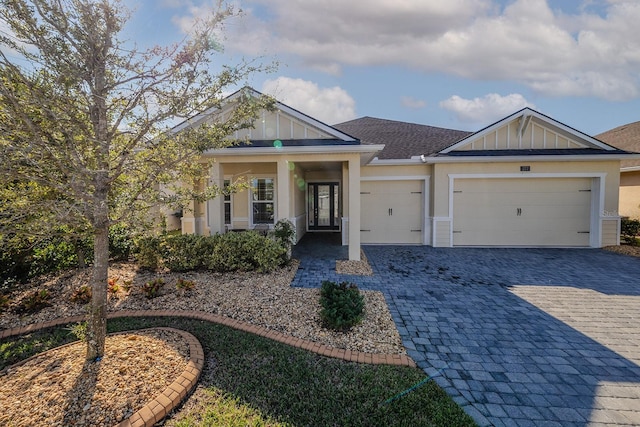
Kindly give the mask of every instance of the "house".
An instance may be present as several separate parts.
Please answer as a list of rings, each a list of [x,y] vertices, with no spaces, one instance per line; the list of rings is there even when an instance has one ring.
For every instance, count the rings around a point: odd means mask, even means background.
[[[636,219],[640,219],[640,159],[628,159],[621,161],[620,177],[619,212],[621,216]],[[600,140],[619,149],[635,152],[640,152],[640,122],[636,122],[620,126],[596,136]]]
[[[208,151],[204,157],[216,159],[209,180],[220,185],[243,176],[250,181],[252,189],[192,206],[182,219],[182,233],[222,233],[228,230],[270,227],[281,218],[290,219],[296,227],[298,240],[306,233],[341,232],[343,244],[348,245],[349,259],[360,259],[360,245],[373,244],[428,245],[439,247],[465,246],[552,247],[600,247],[619,243],[618,193],[621,161],[634,155],[615,148],[529,108],[522,109],[485,128],[473,133],[367,117],[330,126],[282,103],[276,103],[275,111],[264,111],[252,129],[240,130],[232,137],[249,139],[251,144]],[[196,126],[207,114],[180,126]]]

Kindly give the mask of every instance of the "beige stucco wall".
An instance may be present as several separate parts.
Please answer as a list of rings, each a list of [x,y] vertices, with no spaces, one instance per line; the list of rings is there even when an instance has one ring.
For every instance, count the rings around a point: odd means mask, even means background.
[[[640,171],[621,172],[619,197],[620,201],[619,205],[620,215],[623,216],[635,219],[640,219]]]

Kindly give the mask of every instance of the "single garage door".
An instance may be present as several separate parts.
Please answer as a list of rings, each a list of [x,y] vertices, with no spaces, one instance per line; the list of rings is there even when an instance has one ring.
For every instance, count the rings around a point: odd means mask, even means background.
[[[453,199],[453,245],[466,246],[590,246],[591,178],[535,179],[455,179]]]
[[[401,181],[361,181],[361,243],[366,244],[423,244],[423,181],[415,180],[403,180]]]

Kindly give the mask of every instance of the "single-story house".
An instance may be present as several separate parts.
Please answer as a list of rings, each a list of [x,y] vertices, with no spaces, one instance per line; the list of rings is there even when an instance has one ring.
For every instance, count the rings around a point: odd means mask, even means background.
[[[628,217],[634,219],[640,219],[640,159],[627,159],[621,161],[620,177],[619,212],[622,217]],[[600,140],[619,149],[634,152],[640,152],[640,121],[620,126],[596,136]]]
[[[210,181],[219,185],[242,176],[251,183],[251,189],[204,203],[196,203],[184,215],[181,225],[183,233],[210,234],[231,230],[271,227],[280,219],[289,219],[296,226],[298,240],[306,233],[331,232],[342,233],[343,244],[349,246],[349,259],[359,260],[361,244],[429,245],[439,247],[468,246],[543,247],[598,247],[619,244],[618,192],[620,181],[620,161],[634,156],[529,108],[524,108],[474,133],[368,117],[330,126],[278,101],[275,111],[264,111],[252,129],[236,131],[234,138],[251,140],[251,144],[208,151],[204,157],[216,159],[210,174]],[[212,116],[210,111],[177,127],[196,126]],[[245,88],[256,97],[258,92]]]

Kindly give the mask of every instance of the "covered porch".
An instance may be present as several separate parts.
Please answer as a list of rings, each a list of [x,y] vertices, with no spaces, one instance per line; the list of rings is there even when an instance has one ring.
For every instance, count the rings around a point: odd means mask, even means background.
[[[359,145],[353,146],[323,147],[322,153],[314,153],[307,147],[297,147],[298,151],[303,148],[304,153],[286,152],[286,147],[275,153],[273,148],[264,150],[272,153],[246,153],[253,148],[238,150],[227,150],[223,153],[215,153],[215,162],[210,170],[209,184],[223,187],[231,183],[242,181],[248,184],[248,189],[226,196],[221,196],[204,203],[194,202],[192,208],[187,210],[182,220],[182,233],[207,235],[226,232],[231,230],[270,229],[280,220],[287,219],[294,225],[298,242],[306,233],[339,233],[342,245],[348,246],[348,260],[360,260],[360,166],[369,161],[375,151]]]

